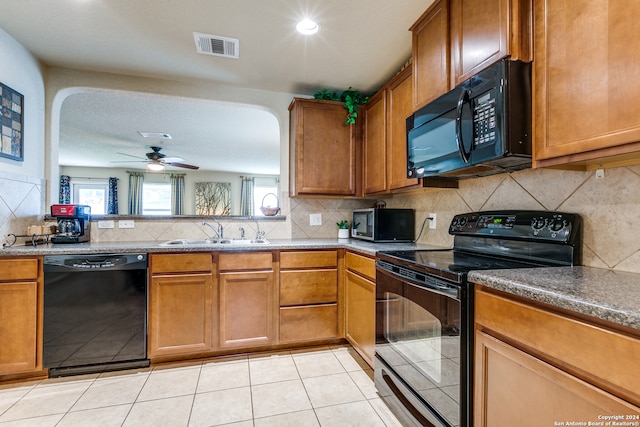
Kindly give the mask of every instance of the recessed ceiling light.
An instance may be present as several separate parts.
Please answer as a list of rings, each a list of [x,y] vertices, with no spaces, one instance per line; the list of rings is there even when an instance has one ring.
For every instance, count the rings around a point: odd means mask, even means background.
[[[319,26],[315,21],[308,19],[303,19],[303,20],[299,22],[296,26],[297,31],[301,33],[301,34],[308,35],[314,34],[319,31]]]

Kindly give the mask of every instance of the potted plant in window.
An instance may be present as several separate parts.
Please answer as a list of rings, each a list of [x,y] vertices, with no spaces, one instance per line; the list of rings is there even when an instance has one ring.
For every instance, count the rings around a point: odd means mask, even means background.
[[[349,238],[349,222],[346,220],[340,220],[342,221],[336,223],[338,227],[338,238],[342,239],[345,238]]]

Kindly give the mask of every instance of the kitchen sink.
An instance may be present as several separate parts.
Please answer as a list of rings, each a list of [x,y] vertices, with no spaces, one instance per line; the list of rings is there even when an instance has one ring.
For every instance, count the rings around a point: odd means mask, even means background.
[[[219,245],[217,244],[226,245],[246,245],[263,244],[267,244],[270,242],[265,239],[256,239],[252,240],[248,239],[206,239],[202,240],[184,239],[176,239],[168,241],[158,244],[161,246],[200,246]]]

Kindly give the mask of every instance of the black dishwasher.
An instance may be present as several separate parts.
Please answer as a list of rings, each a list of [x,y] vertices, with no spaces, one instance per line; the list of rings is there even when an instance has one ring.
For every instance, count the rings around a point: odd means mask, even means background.
[[[146,356],[147,316],[147,254],[101,254],[97,255],[49,255],[44,257],[44,327],[43,366],[49,368],[50,377],[99,372],[148,366],[149,362]]]

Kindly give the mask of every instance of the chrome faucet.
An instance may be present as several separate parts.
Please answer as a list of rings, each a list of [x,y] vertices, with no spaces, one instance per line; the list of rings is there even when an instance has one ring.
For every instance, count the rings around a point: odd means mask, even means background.
[[[217,235],[219,239],[223,239],[223,227],[221,223],[216,219],[213,220],[217,223],[217,230],[211,223],[207,222],[203,222],[203,225],[210,227]]]

